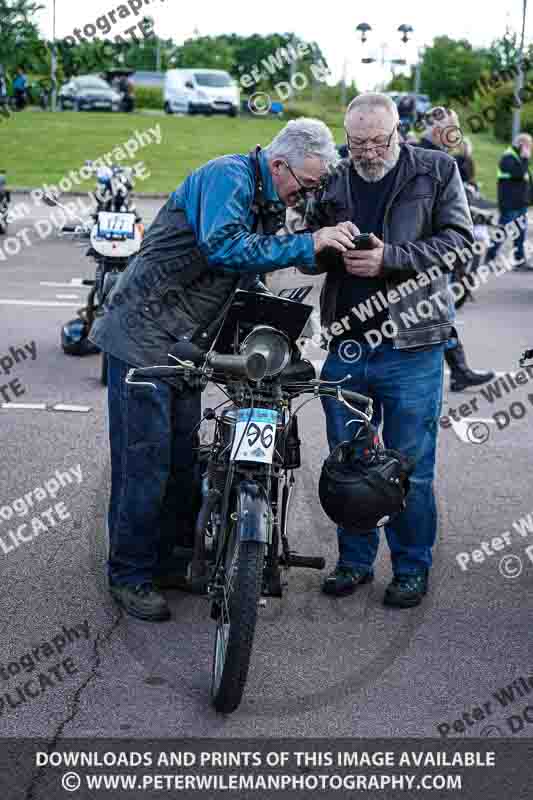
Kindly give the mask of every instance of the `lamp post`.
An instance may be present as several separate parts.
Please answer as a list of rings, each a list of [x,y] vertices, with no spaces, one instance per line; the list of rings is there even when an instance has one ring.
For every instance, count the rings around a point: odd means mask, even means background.
[[[52,85],[51,102],[51,109],[54,113],[57,109],[57,60],[56,37],[56,0],[53,0],[53,26],[52,37],[51,60],[51,81]]]
[[[512,141],[517,136],[520,131],[520,119],[521,115],[520,106],[522,102],[520,95],[524,83],[523,66],[523,54],[526,18],[527,4],[527,0],[523,0],[522,30],[520,48],[518,56],[518,70],[516,78],[515,91],[516,101],[519,105],[513,110],[512,131]]]
[[[381,63],[382,67],[385,67],[385,63],[391,66],[392,75],[394,76],[394,65],[403,66],[407,64],[406,60],[401,58],[385,59],[385,55],[386,43],[382,44]],[[367,40],[367,35],[372,29],[368,23],[362,22],[357,25],[356,30],[361,34],[361,42],[364,44]],[[401,41],[406,44],[409,40],[409,34],[413,33],[413,29],[411,25],[403,24],[396,29],[402,34]],[[375,63],[377,59],[367,57],[361,59],[362,63]]]

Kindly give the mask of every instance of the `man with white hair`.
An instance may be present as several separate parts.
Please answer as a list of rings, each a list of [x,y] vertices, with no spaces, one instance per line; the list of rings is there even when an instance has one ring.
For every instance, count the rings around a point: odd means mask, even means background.
[[[527,238],[528,206],[531,200],[531,176],[529,170],[529,161],[531,157],[532,143],[532,137],[526,133],[520,133],[514,138],[512,146],[505,150],[499,162],[498,177],[498,203],[500,214],[499,224],[503,226],[516,219],[520,232],[514,243],[515,271],[529,271],[533,268],[527,262],[524,247]],[[487,254],[487,260],[495,259],[502,242],[494,242]]]
[[[337,155],[331,132],[321,121],[305,118],[289,122],[263,151],[259,146],[247,155],[228,155],[214,159],[190,174],[171,195],[148,230],[140,250],[120,276],[106,301],[105,312],[93,325],[89,338],[107,354],[109,427],[112,476],[108,523],[110,545],[108,575],[111,594],[127,613],[146,620],[168,620],[170,613],[166,600],[156,587],[169,586],[168,562],[175,544],[192,544],[194,479],[193,435],[201,416],[200,392],[184,391],[178,395],[166,382],[153,379],[159,390],[139,389],[124,384],[129,368],[167,363],[167,354],[176,341],[189,341],[207,351],[236,288],[261,289],[256,274],[303,264],[313,272],[318,254],[326,248],[342,253],[353,247],[350,222],[301,235],[275,236],[286,208],[317,187]]]
[[[458,116],[454,110],[442,107],[434,107],[428,111],[425,117],[427,128],[417,145],[426,149],[444,152],[453,151],[463,139]],[[468,364],[464,347],[460,339],[457,329],[454,327],[450,338],[446,345],[444,355],[450,371],[450,392],[461,392],[468,388],[481,385],[493,379],[496,374],[491,370],[481,371],[470,368]]]
[[[443,152],[433,152],[400,143],[398,110],[390,98],[383,94],[365,93],[353,99],[346,110],[345,129],[349,158],[342,161],[325,186],[308,204],[304,222],[310,231],[347,220],[357,225],[358,232],[369,234],[371,249],[353,249],[340,254],[326,253],[317,257],[326,276],[321,298],[321,317],[330,350],[322,370],[322,379],[344,382],[343,386],[374,398],[374,425],[383,424],[384,446],[397,450],[415,461],[405,510],[385,527],[392,563],[393,579],[385,591],[384,603],[400,607],[416,606],[426,594],[438,522],[433,487],[437,438],[442,401],[443,349],[452,332],[454,305],[448,289],[450,253],[473,244],[473,228],[464,189],[455,160]],[[373,579],[373,566],[378,550],[378,528],[362,534],[340,527],[338,531],[339,556],[336,568],[323,582],[323,592],[336,595],[347,594]],[[345,428],[352,416],[342,405],[323,398],[328,440],[331,450],[354,430]]]

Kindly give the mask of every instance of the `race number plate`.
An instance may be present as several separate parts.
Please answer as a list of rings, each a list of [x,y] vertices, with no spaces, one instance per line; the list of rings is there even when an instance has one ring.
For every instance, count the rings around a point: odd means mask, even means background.
[[[275,443],[276,425],[278,416],[277,412],[270,409],[254,408],[250,419],[250,409],[240,409],[236,426],[231,455],[231,460],[242,461],[250,461],[271,464],[273,459]]]
[[[101,212],[98,215],[98,238],[124,238],[133,239],[135,234],[135,214],[131,213],[123,213]]]

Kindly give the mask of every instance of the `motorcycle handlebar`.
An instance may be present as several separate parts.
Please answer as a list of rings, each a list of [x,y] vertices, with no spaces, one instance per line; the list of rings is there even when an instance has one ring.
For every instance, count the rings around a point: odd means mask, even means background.
[[[209,353],[206,359],[207,364],[215,371],[236,378],[243,378],[256,381],[260,380],[265,376],[267,363],[265,358],[262,354],[254,353],[247,356],[235,355],[222,355],[214,353]],[[185,371],[185,367],[176,365],[163,366],[137,368],[131,373],[131,377],[162,378],[173,376],[178,376]],[[192,365],[189,370],[194,374],[200,374],[203,370]]]
[[[263,355],[257,353],[253,353],[247,356],[239,355],[223,355],[215,353],[209,353],[206,359],[207,363],[217,372],[221,372],[234,377],[238,377],[256,381],[261,380],[265,375],[267,363]],[[128,381],[135,384],[134,378],[159,378],[176,377],[182,375],[187,368],[192,375],[202,375],[203,369],[196,366],[185,367],[176,365],[166,366],[165,365],[132,369],[128,374]],[[328,386],[320,385],[319,394],[326,395],[337,399],[339,390],[342,397],[347,401],[367,408],[371,402],[371,398],[356,392],[337,386]],[[316,390],[312,385],[299,384],[300,392]]]
[[[81,226],[63,226],[61,229],[61,233],[66,234],[71,234],[79,236],[81,238],[85,238],[89,239],[91,234],[89,230],[85,228],[81,228]]]
[[[354,403],[361,405],[367,406],[370,401],[369,397],[363,395],[353,391],[339,387],[342,395],[345,399]],[[337,396],[337,387],[326,387],[329,389],[328,394],[331,394],[333,396]]]

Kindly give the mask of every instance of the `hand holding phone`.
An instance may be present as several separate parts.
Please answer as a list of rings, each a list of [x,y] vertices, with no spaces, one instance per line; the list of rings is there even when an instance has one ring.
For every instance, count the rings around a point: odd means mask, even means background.
[[[382,273],[383,265],[384,243],[377,237],[373,234],[362,234],[354,238],[354,249],[342,254],[345,270],[351,275],[355,277],[376,277]]]
[[[353,240],[356,250],[370,250],[374,248],[374,244],[372,242],[372,234],[360,234],[353,237]]]

